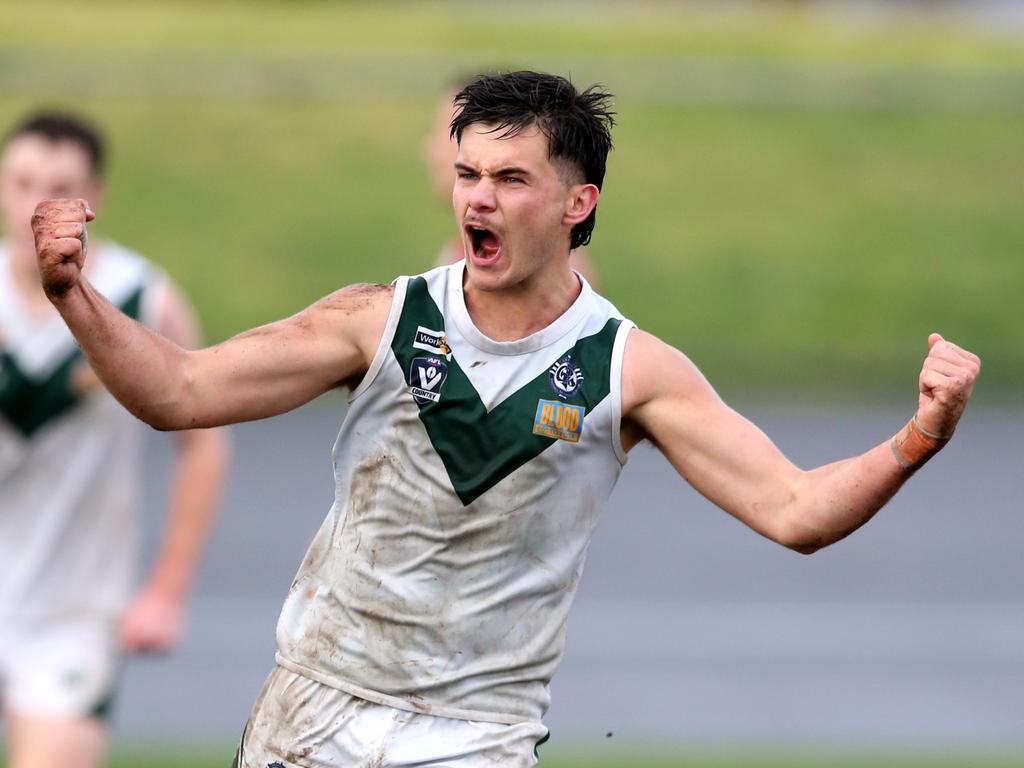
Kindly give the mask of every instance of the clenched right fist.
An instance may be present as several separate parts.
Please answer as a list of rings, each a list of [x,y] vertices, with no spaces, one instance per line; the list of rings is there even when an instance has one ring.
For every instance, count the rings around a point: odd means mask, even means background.
[[[32,220],[32,225],[42,286],[49,298],[59,298],[78,283],[85,259],[86,223],[96,217],[85,199],[56,199],[41,202],[36,208]]]

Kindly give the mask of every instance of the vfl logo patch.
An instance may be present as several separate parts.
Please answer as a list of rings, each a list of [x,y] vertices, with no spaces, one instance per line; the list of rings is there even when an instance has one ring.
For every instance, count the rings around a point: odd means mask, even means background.
[[[447,345],[445,336],[443,331],[435,331],[422,326],[418,326],[413,344],[414,348],[419,349],[439,355],[445,355],[449,360],[451,355],[451,350]]]
[[[558,396],[567,398],[577,393],[582,385],[584,378],[582,370],[572,362],[571,355],[566,354],[549,369],[549,381],[552,388]]]
[[[576,443],[580,440],[584,418],[585,410],[584,406],[546,400],[539,400],[532,432],[535,434]]]
[[[437,357],[417,357],[412,360],[409,383],[411,392],[417,404],[424,404],[430,402],[438,402],[440,398],[440,391],[448,373],[447,364]]]

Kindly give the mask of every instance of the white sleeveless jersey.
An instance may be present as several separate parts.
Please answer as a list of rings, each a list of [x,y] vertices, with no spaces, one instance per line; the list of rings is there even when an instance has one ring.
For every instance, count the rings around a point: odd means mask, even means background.
[[[372,702],[445,717],[511,723],[540,720],[549,705],[548,684],[564,650],[566,620],[600,508],[613,488],[626,458],[620,443],[620,390],[622,351],[631,324],[585,283],[575,303],[547,328],[519,341],[495,342],[476,329],[466,309],[462,287],[464,261],[413,278],[398,278],[384,337],[362,384],[351,394],[349,410],[333,450],[337,498],[303,561],[284,606],[278,626],[279,665]]]
[[[136,516],[141,424],[117,404],[95,377],[62,319],[54,312],[41,317],[31,315],[15,291],[7,249],[0,244],[0,564],[0,620],[73,613],[111,616],[122,608],[132,583],[137,544]],[[95,288],[131,316],[146,319],[159,273],[140,257],[114,243],[105,243],[88,278]]]

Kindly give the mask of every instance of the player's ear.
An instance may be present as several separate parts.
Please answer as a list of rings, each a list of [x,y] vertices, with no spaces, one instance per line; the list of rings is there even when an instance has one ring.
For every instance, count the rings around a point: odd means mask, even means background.
[[[572,226],[579,224],[589,216],[597,204],[600,193],[595,184],[578,184],[570,187],[568,196],[566,200],[566,207],[562,223]]]

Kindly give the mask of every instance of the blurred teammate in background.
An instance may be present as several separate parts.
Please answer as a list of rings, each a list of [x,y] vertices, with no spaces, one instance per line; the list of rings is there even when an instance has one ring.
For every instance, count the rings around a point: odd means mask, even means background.
[[[456,112],[454,101],[457,94],[474,79],[464,77],[441,94],[435,107],[434,118],[430,130],[424,137],[422,147],[423,159],[428,172],[431,188],[437,199],[447,208],[451,207],[453,190],[456,179],[455,164],[459,146],[451,134],[451,124]],[[596,268],[585,247],[581,246],[570,251],[569,266],[586,279],[596,291],[601,288]],[[461,238],[456,234],[441,247],[435,262],[435,266],[445,266],[461,260],[466,256]]]
[[[161,547],[143,588],[132,596],[139,532],[141,424],[105,391],[40,285],[31,222],[35,205],[46,198],[72,196],[102,204],[103,142],[92,127],[74,116],[39,113],[11,130],[0,157],[0,198],[5,238],[0,244],[0,564],[0,704],[3,708],[11,768],[89,768],[100,763],[120,652],[164,652],[176,644],[182,630],[185,604],[214,513],[225,470],[226,446],[223,431],[182,431],[176,435],[176,461],[170,489],[169,515]],[[187,348],[197,346],[199,335],[193,312],[164,273],[118,243],[97,241],[88,245],[90,263],[85,272],[95,289],[123,311]]]
[[[863,525],[954,432],[980,368],[978,358],[933,333],[918,381],[916,414],[898,433],[861,455],[805,472],[790,463],[761,431],[724,404],[686,356],[637,328],[569,269],[569,252],[590,239],[611,140],[608,95],[596,89],[579,92],[566,79],[527,71],[477,79],[459,93],[453,130],[459,144],[453,202],[467,259],[383,286],[349,286],[295,315],[198,352],[186,352],[103,302],[82,273],[81,233],[92,214],[81,199],[42,203],[33,219],[43,285],[112,392],[132,411],[160,428],[189,428],[266,417],[292,409],[341,384],[351,388],[351,403],[333,452],[336,500],[300,567],[277,624],[278,662],[257,699],[236,760],[245,768],[281,765],[521,767],[536,763],[535,747],[548,736],[542,720],[549,703],[549,683],[564,650],[566,620],[597,518],[633,446],[647,439],[706,497],[764,536],[805,554],[829,545]]]

